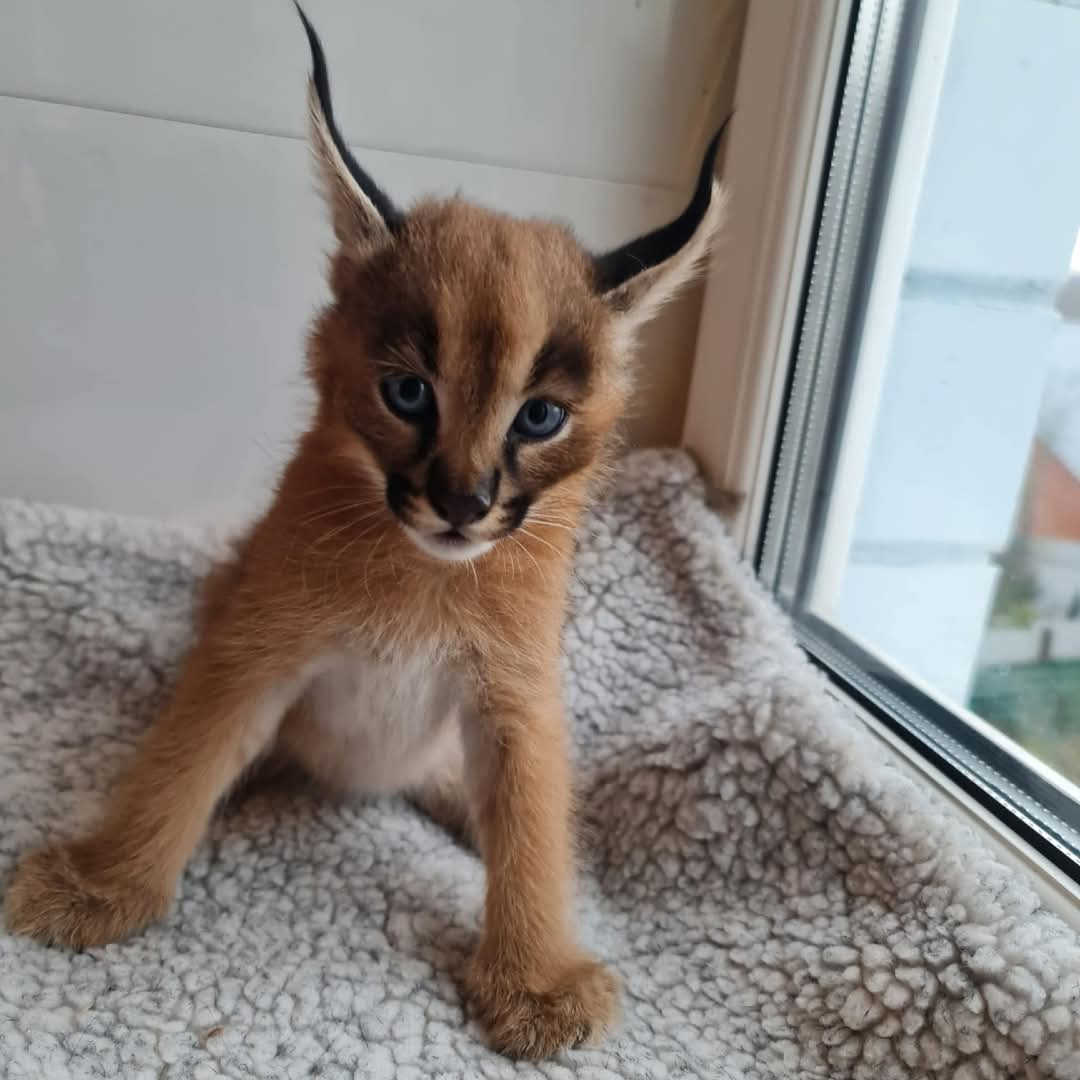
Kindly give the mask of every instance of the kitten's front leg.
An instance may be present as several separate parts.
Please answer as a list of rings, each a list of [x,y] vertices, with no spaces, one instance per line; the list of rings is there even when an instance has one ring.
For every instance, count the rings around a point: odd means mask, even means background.
[[[218,800],[271,741],[284,711],[299,690],[295,641],[288,650],[266,649],[264,641],[255,655],[236,647],[236,627],[224,623],[207,632],[188,659],[170,707],[141,741],[133,760],[110,795],[102,825],[87,837],[50,844],[26,856],[16,869],[5,900],[8,929],[50,944],[82,948],[119,940],[163,915],[171,902],[178,877],[200,839]]]
[[[562,1048],[596,1040],[616,1023],[619,1012],[619,982],[609,970],[577,949],[571,923],[574,871],[567,737],[556,678],[548,678],[545,690],[532,678],[487,693],[486,714],[467,724],[465,734],[468,777],[488,877],[482,940],[466,974],[466,990],[496,1049],[515,1057],[545,1058]]]

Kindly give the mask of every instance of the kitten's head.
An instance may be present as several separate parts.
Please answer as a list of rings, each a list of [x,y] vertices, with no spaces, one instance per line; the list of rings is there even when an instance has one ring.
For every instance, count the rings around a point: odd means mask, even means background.
[[[698,270],[722,215],[722,199],[712,174],[719,133],[706,152],[693,200],[676,221],[600,257],[582,248],[568,228],[552,223],[514,219],[457,199],[422,202],[402,212],[353,159],[334,123],[323,49],[302,11],[313,57],[310,104],[312,142],[338,245],[329,274],[333,298],[312,333],[310,365],[319,396],[318,426],[333,439],[337,458],[348,462],[380,496],[415,545],[432,556],[453,562],[473,558],[522,526],[532,513],[558,515],[561,493],[576,492],[601,459],[630,389],[630,350],[637,329]]]

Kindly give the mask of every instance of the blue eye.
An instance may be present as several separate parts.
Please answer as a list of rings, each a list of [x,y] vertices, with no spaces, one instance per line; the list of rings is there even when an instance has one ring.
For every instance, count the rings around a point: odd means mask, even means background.
[[[524,438],[537,440],[551,437],[563,426],[567,415],[565,408],[546,399],[536,398],[527,401],[519,411],[513,423],[513,431]]]
[[[380,384],[383,397],[388,407],[397,415],[406,419],[414,419],[422,416],[432,408],[433,396],[431,384],[416,375],[406,374],[385,377]]]

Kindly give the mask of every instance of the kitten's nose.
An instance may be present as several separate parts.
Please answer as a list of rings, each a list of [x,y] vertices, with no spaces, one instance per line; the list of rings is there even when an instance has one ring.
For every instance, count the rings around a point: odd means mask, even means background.
[[[456,490],[449,485],[437,482],[443,478],[437,474],[431,478],[434,482],[429,483],[428,497],[433,509],[455,529],[477,522],[487,515],[491,508],[497,484],[497,473],[493,473],[479,482],[473,490],[467,491]]]
[[[490,509],[491,503],[490,496],[485,493],[447,493],[438,501],[433,504],[436,512],[455,528],[471,524],[482,519]]]

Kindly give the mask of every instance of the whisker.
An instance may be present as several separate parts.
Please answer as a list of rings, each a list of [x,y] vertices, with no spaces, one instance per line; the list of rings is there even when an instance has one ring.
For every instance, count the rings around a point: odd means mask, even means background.
[[[358,543],[368,537],[382,526],[385,534],[385,522],[377,521],[353,537],[341,548],[337,552],[331,560],[335,569],[335,586],[340,590],[341,574],[341,569],[348,551]],[[380,542],[383,537],[380,535]]]
[[[377,522],[348,541],[343,548],[341,548],[335,558],[335,561],[340,564],[344,559],[347,552],[361,540],[368,536],[378,528],[380,524],[389,524],[387,523]]]
[[[361,490],[365,484],[373,484],[373,478],[366,475],[359,475],[355,477],[351,476],[347,478],[337,477],[334,482],[318,488],[305,488],[295,492],[299,495],[310,495],[332,490],[348,489],[355,491]]]
[[[547,577],[544,572],[540,564],[531,551],[523,544],[518,539],[512,532],[507,538],[513,541],[533,562],[541,576],[547,581]]]
[[[371,509],[371,502],[356,502],[352,503],[340,503],[327,508],[321,509],[298,520],[297,525],[305,525],[340,512],[341,513],[362,509]]]
[[[388,534],[388,530],[382,533],[370,551],[364,565],[363,575],[364,587],[370,601],[372,597],[369,585],[368,574],[371,563],[383,540]]]
[[[504,545],[500,544],[498,548],[501,557],[504,557],[509,563],[515,574],[520,573],[516,557],[511,549]],[[507,535],[499,538],[506,539]]]
[[[311,541],[305,546],[299,558],[301,570],[301,578],[304,591],[308,591],[306,575],[307,566],[314,549],[324,544],[335,536],[372,518],[377,516],[379,512],[375,511],[359,517],[352,517],[343,525],[322,534]],[[287,562],[293,559],[293,550],[301,536],[295,534],[286,557]]]
[[[540,525],[563,529],[568,532],[573,533],[577,531],[576,526],[555,521],[529,514],[525,520]]]
[[[355,497],[364,497],[372,501],[382,500],[379,492],[375,490],[365,491],[362,484],[356,482],[348,484],[338,484],[317,488],[304,490],[296,493],[293,498],[307,500],[324,496],[330,494],[344,492],[349,493]]]
[[[518,531],[524,535],[532,539],[544,544],[561,557],[565,555],[564,552],[544,538],[520,526]]]
[[[320,536],[311,546],[321,546],[337,535],[355,526],[370,520],[375,517],[379,516],[380,511],[374,511],[366,515],[349,519],[348,521],[341,525]]]

